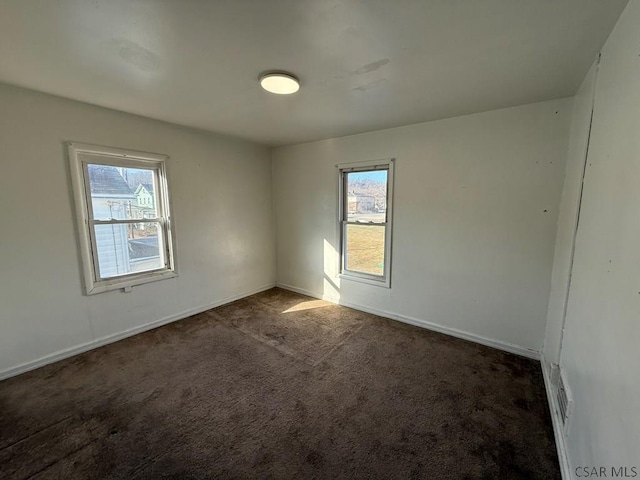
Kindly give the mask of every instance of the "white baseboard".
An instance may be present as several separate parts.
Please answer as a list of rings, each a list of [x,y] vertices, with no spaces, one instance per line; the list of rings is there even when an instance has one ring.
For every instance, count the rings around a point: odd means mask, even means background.
[[[0,371],[0,381],[55,362],[120,340],[135,335],[203,312],[234,301],[275,287],[275,284],[269,284],[237,295],[225,298],[207,305],[191,308],[183,312],[159,319],[118,333],[95,339],[95,340],[62,350],[54,353],[26,363]]]
[[[557,400],[557,391],[556,387],[551,380],[550,364],[546,362],[543,354],[541,354],[541,365],[543,373],[544,382],[548,400],[553,427],[555,440],[560,467],[563,480],[573,480],[571,465],[568,454],[562,421],[559,412],[559,406]]]
[[[541,357],[539,351],[506,342],[492,339],[433,323],[425,320],[391,312],[377,309],[344,301],[337,297],[326,295],[322,295],[303,289],[278,282],[275,286],[288,290],[315,298],[324,300],[344,306],[376,315],[384,317],[452,336],[477,343],[539,361]]]

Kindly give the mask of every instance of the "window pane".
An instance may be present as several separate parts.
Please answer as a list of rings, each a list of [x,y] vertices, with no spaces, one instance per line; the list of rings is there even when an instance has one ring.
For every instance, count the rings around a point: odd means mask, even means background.
[[[162,243],[162,232],[159,222],[142,222],[130,224],[94,225],[95,232],[100,278],[104,279],[116,276],[164,268],[165,264],[164,251]]]
[[[385,232],[387,226],[371,225],[359,225],[347,224],[346,229],[345,247],[346,253],[346,269],[352,271],[382,276],[384,275]]]
[[[128,168],[96,164],[87,164],[94,220],[156,218],[156,194],[154,170],[150,169]]]
[[[373,170],[375,171],[355,172],[347,173],[347,196],[346,200],[347,212],[347,219],[351,222],[376,223],[384,223],[386,219],[387,195],[387,186],[388,170]]]

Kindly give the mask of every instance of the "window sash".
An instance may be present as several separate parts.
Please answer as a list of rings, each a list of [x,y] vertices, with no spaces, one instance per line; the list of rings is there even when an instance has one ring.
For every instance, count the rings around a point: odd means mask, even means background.
[[[102,282],[114,279],[134,278],[142,272],[134,272],[122,274],[103,276],[100,268],[100,264],[95,225],[110,225],[144,223],[150,223],[154,222],[159,224],[162,242],[159,247],[163,265],[157,269],[147,270],[143,273],[171,270],[169,244],[166,226],[168,222],[164,215],[164,208],[163,195],[160,195],[160,169],[155,163],[152,165],[132,159],[113,157],[113,161],[105,161],[98,157],[94,161],[90,158],[81,160],[84,177],[85,193],[87,208],[88,221],[93,228],[88,229],[92,251],[93,273],[94,282]],[[137,169],[151,170],[153,177],[154,189],[156,193],[156,212],[158,216],[153,219],[120,219],[102,220],[94,218],[94,210],[88,171],[88,165],[103,165]]]
[[[386,194],[387,208],[389,203],[389,193],[390,183],[389,181],[391,173],[390,164],[385,165],[381,165],[373,167],[363,167],[341,168],[340,172],[342,179],[341,184],[341,202],[342,206],[341,221],[349,221],[348,204],[348,174],[356,172],[382,171],[387,170],[387,182],[385,196]],[[388,223],[389,208],[385,209],[385,224]]]
[[[90,231],[92,250],[92,257],[94,268],[94,281],[99,282],[119,278],[133,277],[142,273],[157,272],[171,269],[169,256],[171,251],[168,244],[169,240],[167,233],[166,223],[162,220],[146,219],[144,220],[125,220],[103,221],[91,221],[92,225]],[[140,224],[147,223],[157,225],[160,231],[158,237],[158,250],[162,264],[157,268],[141,271],[143,272],[133,272],[106,276],[102,276],[102,274],[99,263],[100,259],[98,253],[97,236],[95,227],[105,225],[124,225]]]
[[[117,166],[125,168],[143,169],[152,171],[156,199],[155,206],[157,218],[166,219],[164,204],[165,200],[164,195],[165,188],[162,188],[161,179],[162,174],[161,169],[157,165],[151,166],[129,159],[118,159],[111,163],[98,158],[96,161],[81,160],[84,184],[85,201],[87,205],[87,213],[89,221],[102,221],[94,218],[94,210],[89,178],[88,165],[95,165]],[[112,217],[111,221],[116,220],[130,220],[128,219],[113,219]]]
[[[385,279],[386,271],[386,253],[387,231],[387,224],[375,224],[363,223],[343,222],[342,233],[342,237],[344,241],[342,249],[342,272],[348,272],[349,275],[362,276],[362,278],[368,278],[372,277],[380,281]],[[348,268],[349,260],[347,245],[348,238],[347,233],[347,229],[349,225],[361,226],[362,227],[384,228],[385,250],[383,260],[385,264],[385,268],[383,268],[383,273],[380,275],[374,273],[366,272],[359,270],[353,270]]]
[[[385,226],[389,223],[387,222],[361,222],[347,221],[346,220],[342,221],[343,224],[361,226]]]
[[[385,170],[389,170],[389,161],[385,161],[378,164],[374,162],[370,164],[366,162],[362,165],[358,165],[348,166],[346,165],[338,166],[343,173],[361,172],[372,171]]]
[[[157,217],[155,218],[131,219],[122,219],[104,220],[100,220],[90,219],[91,225],[99,225],[122,224],[149,223],[158,223],[165,224],[166,222],[164,218]]]

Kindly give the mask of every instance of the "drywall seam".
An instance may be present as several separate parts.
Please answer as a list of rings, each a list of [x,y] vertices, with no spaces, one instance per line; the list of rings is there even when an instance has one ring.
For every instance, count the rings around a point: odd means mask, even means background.
[[[115,342],[176,321],[184,319],[211,309],[272,288],[276,285],[272,283],[237,295],[235,295],[207,305],[188,309],[188,310],[129,329],[115,334],[109,335],[72,347],[54,353],[26,363],[0,371],[0,381],[35,369]]]
[[[572,471],[565,440],[562,421],[559,415],[559,407],[557,401],[557,390],[553,384],[549,370],[551,364],[545,361],[544,355],[541,352],[540,358],[543,375],[544,383],[551,415],[557,452],[562,476],[563,480],[572,480]]]
[[[344,301],[336,297],[328,295],[323,295],[293,286],[277,282],[275,286],[297,293],[320,299],[365,312],[395,320],[469,341],[540,361],[540,352],[521,346],[488,338],[456,329],[444,326],[421,319],[383,310],[380,310],[362,305]]]

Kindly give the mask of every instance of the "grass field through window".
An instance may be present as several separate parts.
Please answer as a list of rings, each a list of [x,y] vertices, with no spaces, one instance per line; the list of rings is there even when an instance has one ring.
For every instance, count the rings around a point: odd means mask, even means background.
[[[384,273],[385,229],[385,227],[380,225],[351,225],[347,226],[346,244],[347,262],[346,268],[348,270],[382,276]]]

